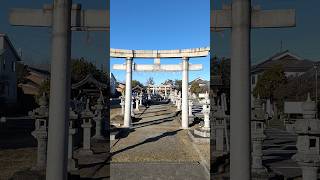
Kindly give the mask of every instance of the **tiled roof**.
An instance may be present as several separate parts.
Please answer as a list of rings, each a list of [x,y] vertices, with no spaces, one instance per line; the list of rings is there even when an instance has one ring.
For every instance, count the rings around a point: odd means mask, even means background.
[[[281,52],[274,55],[270,57],[264,61],[256,65],[252,66],[251,71],[253,73],[255,73],[263,71],[267,69],[269,69],[276,65],[281,65],[287,73],[288,72],[304,72],[308,70],[309,68],[313,66],[314,62],[310,60],[300,58],[300,57],[291,53],[287,50],[282,52]]]

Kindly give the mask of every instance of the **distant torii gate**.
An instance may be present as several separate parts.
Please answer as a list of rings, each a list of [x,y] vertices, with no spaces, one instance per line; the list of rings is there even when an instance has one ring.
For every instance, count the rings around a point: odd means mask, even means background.
[[[188,103],[188,71],[202,70],[202,64],[189,64],[189,59],[192,58],[204,57],[208,56],[210,50],[209,46],[205,48],[183,49],[181,50],[135,50],[113,49],[110,50],[110,56],[114,58],[126,58],[126,64],[115,64],[112,69],[121,70],[126,70],[126,81],[125,104],[124,127],[131,127],[131,95],[132,87],[131,83],[132,79],[132,71],[162,71],[167,72],[182,71],[182,114],[181,127],[186,130],[189,126]],[[154,65],[142,65],[133,63],[133,58],[143,58],[154,59]],[[182,58],[182,64],[160,64],[160,58]]]
[[[12,9],[9,16],[10,25],[21,26],[44,27],[52,27],[52,44],[51,75],[49,117],[49,129],[47,157],[46,180],[63,180],[67,179],[67,163],[68,135],[68,131],[70,88],[71,77],[70,76],[71,42],[71,31],[104,31],[109,32],[110,27],[109,14],[109,0],[107,0],[107,10],[82,10],[80,4],[72,4],[72,0],[54,0],[54,5],[45,5],[43,9]],[[108,34],[106,38],[110,38]],[[105,40],[109,43],[108,39]]]
[[[231,6],[226,6],[221,10],[213,10],[211,13],[211,31],[222,30],[225,28],[232,28],[232,34],[231,65],[230,94],[231,98],[230,105],[230,180],[246,180],[251,179],[251,145],[250,147],[251,137],[250,118],[251,120],[250,91],[250,28],[270,28],[291,27],[295,26],[295,10],[291,9],[287,10],[261,10],[258,8],[251,9],[251,0],[233,0]]]

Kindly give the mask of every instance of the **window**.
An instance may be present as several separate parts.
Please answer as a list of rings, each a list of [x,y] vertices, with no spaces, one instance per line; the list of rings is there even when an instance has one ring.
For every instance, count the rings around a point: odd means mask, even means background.
[[[5,58],[3,58],[3,71],[5,71],[5,68],[6,62]]]
[[[254,74],[251,79],[252,79],[252,84],[255,84],[256,80],[256,76]]]
[[[262,129],[262,123],[258,122],[256,125],[256,129]]]
[[[12,72],[15,72],[16,70],[15,62],[13,61],[11,66],[12,70]]]
[[[309,147],[312,148],[316,147],[316,139],[312,138],[313,139],[309,139]]]

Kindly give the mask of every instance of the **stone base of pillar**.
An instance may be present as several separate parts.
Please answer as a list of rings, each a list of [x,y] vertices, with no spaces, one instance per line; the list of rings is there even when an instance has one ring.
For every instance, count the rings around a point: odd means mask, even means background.
[[[210,142],[210,138],[206,137],[203,137],[198,135],[194,133],[194,130],[190,129],[189,128],[188,133],[189,136],[192,141],[193,142],[197,144],[209,144]]]
[[[104,136],[100,135],[95,135],[91,138],[94,140],[102,140],[106,139]]]
[[[73,159],[68,159],[68,170],[69,172],[74,171],[80,170],[78,168],[78,164],[77,160]]]
[[[194,130],[194,134],[195,134],[202,137],[210,138],[210,128],[206,128],[200,127],[202,128],[195,128]]]
[[[93,155],[93,151],[90,149],[80,149],[79,154],[81,156]]]
[[[36,165],[30,168],[32,169],[30,170],[35,171],[44,171],[46,169],[46,165],[42,166]]]
[[[268,180],[273,177],[275,176],[275,174],[270,172],[268,172],[266,168],[256,169],[258,168],[252,168],[252,180]]]

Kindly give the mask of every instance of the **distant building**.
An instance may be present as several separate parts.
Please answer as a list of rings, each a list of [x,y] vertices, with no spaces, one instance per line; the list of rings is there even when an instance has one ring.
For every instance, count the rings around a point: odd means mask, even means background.
[[[116,94],[117,90],[116,91],[117,85],[117,81],[114,75],[112,74],[114,73],[110,73],[110,90],[111,96],[114,96]]]
[[[281,65],[284,70],[285,76],[289,78],[289,77],[293,77],[300,76],[304,74],[313,67],[314,63],[314,62],[310,60],[304,59],[286,50],[286,51],[281,52],[274,55],[270,57],[258,64],[251,67],[251,104],[253,104],[254,99],[253,95],[253,91],[257,84],[259,76],[263,74],[266,70],[273,68],[276,65]],[[266,109],[268,113],[272,116],[276,110],[275,104],[272,103],[272,101],[270,105],[270,100],[268,100],[266,105]]]
[[[194,81],[189,82],[189,86],[190,86],[194,83],[199,83],[199,85],[200,87],[207,86],[209,87],[210,83],[210,81],[208,81],[200,77],[197,78],[193,80]]]
[[[3,101],[8,104],[13,104],[17,102],[17,83],[16,66],[16,62],[21,60],[19,55],[12,44],[7,35],[3,34],[0,34],[0,97],[1,101]]]
[[[22,90],[24,94],[31,95],[38,95],[39,89],[42,83],[45,81],[50,79],[50,72],[45,70],[32,67],[28,66],[30,67],[27,68],[28,74],[24,79],[26,80],[22,83],[19,83],[18,86],[21,87]]]
[[[252,92],[257,83],[259,75],[260,75],[265,71],[269,69],[270,69],[276,65],[280,65],[283,67],[285,75],[288,77],[293,76],[299,76],[303,74],[307,71],[312,67],[313,67],[314,62],[310,60],[304,59],[286,50],[286,51],[281,52],[274,55],[268,58],[260,63],[251,67],[251,90]]]

